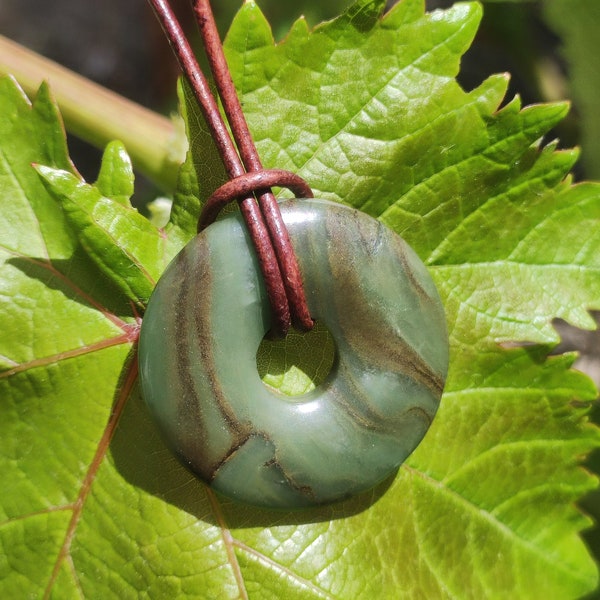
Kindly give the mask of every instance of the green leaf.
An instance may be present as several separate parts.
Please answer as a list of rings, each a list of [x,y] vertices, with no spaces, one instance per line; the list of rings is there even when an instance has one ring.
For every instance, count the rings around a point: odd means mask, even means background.
[[[2,172],[4,176],[0,182],[3,200],[2,220],[0,224],[0,242],[6,250],[18,253],[26,253],[31,256],[47,257],[51,252],[63,258],[69,255],[73,248],[72,236],[66,231],[58,209],[52,202],[47,202],[47,196],[40,181],[34,174],[30,164],[37,159],[44,163],[54,164],[73,173],[74,169],[68,157],[65,139],[56,108],[49,100],[48,86],[41,86],[36,104],[32,108],[23,93],[10,78],[1,78],[0,83],[0,107],[1,111],[0,134],[3,144],[9,145],[10,153],[5,150],[2,162]]]
[[[180,102],[180,107],[186,126],[186,133],[191,143],[186,154],[186,159],[179,172],[178,184],[171,212],[170,226],[167,230],[171,238],[176,239],[182,245],[188,242],[197,232],[197,225],[201,207],[204,201],[221,185],[228,179],[222,162],[200,109],[187,82],[182,81],[178,89]]]
[[[102,197],[99,189],[85,183],[77,177],[66,171],[40,166],[37,170],[47,184],[49,189],[60,202],[67,220],[90,257],[101,271],[110,278],[129,300],[143,307],[149,298],[161,272],[164,268],[165,240],[160,231],[128,203],[124,204],[123,197],[119,195],[114,199]],[[122,173],[113,178],[112,188],[120,194],[124,177]],[[108,165],[113,159],[110,147],[103,164],[103,170],[109,169]],[[102,181],[105,188],[109,187],[106,181]]]
[[[467,93],[453,80],[482,14],[478,4],[461,4],[425,16],[421,0],[405,0],[384,16],[381,1],[360,0],[339,18],[312,31],[300,19],[283,42],[275,46],[268,23],[253,2],[244,2],[225,43],[233,75],[265,165],[300,172],[318,195],[364,209],[404,235],[430,267],[446,306],[451,346],[451,368],[440,411],[424,441],[397,474],[368,494],[335,506],[294,513],[261,511],[218,498],[183,468],[164,445],[137,391],[134,347],[139,325],[130,301],[143,306],[149,289],[172,255],[195,233],[197,210],[222,178],[196,109],[184,92],[190,147],[169,224],[162,233],[129,207],[128,162],[115,147],[108,150],[96,187],[81,182],[68,162],[60,121],[44,87],[32,107],[11,80],[0,80],[0,368],[0,541],[6,558],[0,561],[0,596],[255,598],[576,598],[595,589],[598,572],[578,533],[590,524],[574,505],[597,481],[579,466],[580,459],[600,444],[598,430],[587,423],[587,411],[597,392],[589,380],[571,369],[572,356],[547,357],[556,337],[549,323],[556,315],[591,328],[586,308],[598,308],[599,184],[571,185],[567,175],[577,155],[539,141],[567,110],[561,104],[522,108],[516,99],[501,107],[507,84],[505,76],[494,76]],[[312,346],[293,336],[278,349],[266,344],[258,364],[268,384],[298,394],[322,375],[322,337]],[[30,164],[40,163],[45,185]],[[504,349],[523,340],[537,344]]]
[[[130,206],[130,199],[134,192],[134,176],[131,162],[123,144],[117,140],[108,144],[104,153],[99,174],[95,184],[95,186],[102,195],[126,206]]]
[[[1,595],[6,597],[41,596],[49,583],[57,555],[74,512],[75,501],[100,445],[111,410],[111,403],[119,383],[120,372],[139,329],[120,293],[97,270],[78,244],[59,205],[51,198],[31,164],[40,161],[71,171],[61,121],[44,85],[32,106],[11,78],[0,79],[0,196],[3,210],[0,222],[0,316],[2,332],[0,339],[0,407],[2,411],[0,449],[3,498],[0,508],[0,531],[4,558],[0,563]]]

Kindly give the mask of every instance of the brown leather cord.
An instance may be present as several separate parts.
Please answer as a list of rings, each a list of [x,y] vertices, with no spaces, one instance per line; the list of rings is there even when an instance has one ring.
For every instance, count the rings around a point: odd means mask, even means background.
[[[210,0],[193,0],[194,10],[215,82],[239,152],[247,172],[261,171],[263,167],[241,107],[224,54],[214,17],[210,5]],[[276,200],[270,189],[265,189],[257,193],[258,202],[273,244],[283,278],[293,323],[299,330],[310,330],[314,324],[309,312],[297,260]]]
[[[167,36],[183,72],[188,80],[219,151],[229,177],[233,180],[244,177],[247,171],[261,171],[262,167],[249,132],[224,58],[220,41],[208,2],[193,2],[210,65],[220,65],[213,73],[219,93],[229,119],[229,110],[237,103],[239,111],[233,110],[230,126],[239,149],[239,155],[222,118],[216,101],[179,24],[167,0],[149,0]],[[273,335],[285,336],[292,320],[297,328],[310,329],[313,324],[306,303],[301,277],[294,252],[276,202],[270,191],[259,194],[259,205],[249,188],[245,194],[235,196],[240,199],[240,208],[256,250],[273,314]],[[258,189],[264,190],[264,183]]]
[[[313,198],[313,192],[302,178],[288,171],[274,169],[251,172],[233,179],[221,186],[209,197],[204,206],[198,222],[198,233],[215,221],[220,211],[230,202],[253,192],[259,193],[263,190],[269,189],[273,186],[284,187],[293,192],[297,198]]]

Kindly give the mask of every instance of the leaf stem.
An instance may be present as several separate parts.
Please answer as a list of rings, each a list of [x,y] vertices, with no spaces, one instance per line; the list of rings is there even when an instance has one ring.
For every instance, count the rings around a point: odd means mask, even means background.
[[[101,149],[110,141],[118,139],[124,143],[136,167],[165,191],[172,191],[175,186],[178,167],[182,159],[175,143],[175,128],[169,119],[139,105],[0,35],[0,74],[12,74],[28,94],[33,97],[42,81],[48,81],[62,113],[67,131]]]

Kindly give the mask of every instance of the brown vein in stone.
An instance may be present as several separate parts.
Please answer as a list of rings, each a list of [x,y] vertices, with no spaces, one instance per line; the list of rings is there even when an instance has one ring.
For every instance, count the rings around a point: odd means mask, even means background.
[[[211,337],[207,334],[211,329],[211,324],[212,294],[207,294],[209,301],[204,303],[202,307],[194,313],[194,322],[196,334],[196,338],[202,359],[203,363],[203,368],[206,372],[215,399],[220,412],[231,430],[236,430],[238,424],[236,414],[232,409],[223,391],[220,381],[220,375],[217,370],[213,354],[213,350]],[[206,281],[207,277],[205,276],[203,282],[204,286],[212,292],[212,280]]]
[[[398,420],[402,420],[412,413],[417,413],[424,416],[429,427],[433,419],[433,415],[429,415],[425,410],[417,406],[414,406],[401,413],[395,419],[384,415],[379,411],[374,409],[367,399],[364,398],[365,394],[361,386],[356,383],[356,379],[350,369],[346,371],[344,378],[345,389],[332,390],[332,400],[344,411],[351,417],[354,422],[364,429],[381,434],[387,435],[396,433],[398,425]],[[360,408],[347,401],[347,397],[364,399]]]
[[[62,564],[70,555],[71,546],[82,514],[85,503],[90,493],[93,482],[104,459],[120,418],[138,375],[137,351],[131,355],[126,377],[97,448],[96,452],[91,462],[73,506],[73,513],[65,534],[63,542],[56,559],[55,565],[45,590],[43,598],[47,600],[51,597],[53,587],[58,577]]]
[[[396,425],[383,417],[371,408],[368,402],[364,398],[364,394],[361,387],[356,384],[356,379],[350,369],[346,369],[344,375],[344,389],[331,388],[331,400],[350,416],[354,422],[364,429],[383,433],[395,430]],[[360,409],[347,400],[347,398],[360,398],[364,401],[361,404]]]
[[[402,373],[418,382],[437,396],[441,395],[444,384],[443,378],[432,370],[424,359],[394,331],[385,325],[384,316],[369,305],[368,299],[356,292],[361,289],[357,273],[348,272],[343,274],[334,273],[334,277],[340,278],[340,302],[344,302],[339,310],[351,316],[351,320],[344,320],[343,334],[352,350],[364,358],[368,357],[368,362],[380,369],[386,369],[397,374],[399,368]]]
[[[415,276],[414,271],[408,261],[406,249],[408,246],[404,240],[398,243],[401,249],[398,254],[403,270],[403,271],[410,283],[412,288],[420,299],[431,304],[432,300],[430,296],[420,283]]]
[[[190,351],[186,344],[177,344],[177,361],[178,375],[183,387],[181,410],[184,418],[188,418],[198,425],[198,430],[193,439],[189,441],[203,458],[202,465],[194,465],[202,468],[201,475],[209,483],[223,463],[245,443],[251,434],[251,426],[241,424],[226,398],[219,381],[220,377],[215,366],[210,331],[212,300],[212,275],[208,253],[201,250],[191,255],[185,255],[179,265],[183,279],[188,285],[182,285],[176,303],[174,319],[176,331],[175,339],[187,339],[186,334],[192,326],[195,333],[194,337],[202,364],[196,367],[190,363]],[[198,410],[199,395],[193,377],[193,368],[202,368],[209,382],[216,405],[233,440],[229,451],[222,457],[213,457],[210,447],[210,436],[203,425],[205,420]],[[203,240],[198,242],[202,250],[207,243]],[[196,306],[196,310],[190,311],[191,306]]]
[[[443,391],[444,381],[442,376],[434,372],[423,358],[390,326],[386,326],[386,316],[365,297],[360,293],[364,285],[361,279],[361,275],[357,270],[338,263],[334,260],[329,260],[331,274],[336,284],[337,294],[334,300],[338,305],[338,314],[347,316],[340,323],[345,338],[352,352],[357,354],[362,361],[393,373],[402,373],[418,382],[439,397]],[[370,228],[363,225],[359,214],[355,213],[353,217],[362,244],[371,260],[376,259],[378,246],[385,241],[386,229],[382,224],[378,224],[375,246],[371,238],[372,232]],[[336,217],[327,220],[327,239],[351,246],[357,241],[348,238],[349,230]],[[402,245],[395,254],[400,254],[402,265],[407,272],[411,272],[404,255],[406,246]],[[420,297],[426,292],[409,276],[415,290]],[[425,295],[429,303],[433,300]]]
[[[433,417],[427,413],[424,409],[418,406],[414,406],[409,409],[405,414],[412,415],[417,415],[417,419],[418,418],[425,421],[427,428],[429,428],[433,420]]]
[[[178,275],[181,279],[178,295],[175,299],[174,312],[172,319],[174,323],[174,339],[179,340],[175,347],[176,351],[175,364],[177,371],[177,381],[181,389],[178,411],[186,425],[181,427],[181,431],[185,433],[190,423],[196,424],[197,430],[191,439],[187,435],[183,441],[186,447],[183,458],[188,461],[189,445],[193,448],[193,455],[200,454],[205,460],[201,461],[201,465],[194,464],[194,470],[203,477],[205,481],[210,481],[210,476],[215,467],[210,462],[210,448],[208,442],[209,437],[203,427],[203,420],[198,407],[199,397],[195,385],[190,357],[190,351],[186,342],[192,319],[196,327],[196,336],[201,336],[196,323],[196,314],[192,315],[190,308],[196,305],[195,299],[199,307],[196,312],[204,310],[202,299],[193,297],[198,291],[194,284],[201,281],[204,287],[210,287],[211,279],[205,260],[196,259],[198,269],[192,273],[188,270],[188,265],[191,260],[187,252],[178,257],[177,269]],[[207,363],[206,357],[201,353],[203,363]]]
[[[213,468],[209,478],[208,479],[209,482],[214,480],[217,475],[219,470],[226,464],[233,459],[239,450],[248,442],[251,437],[254,437],[249,431],[245,436],[240,439],[236,440],[222,458]]]
[[[278,461],[276,448],[275,451],[275,457],[266,463],[265,466],[273,466],[279,470],[290,488],[305,497],[310,498],[313,503],[316,503],[316,495],[313,489],[310,485],[300,485],[289,475],[283,465]]]

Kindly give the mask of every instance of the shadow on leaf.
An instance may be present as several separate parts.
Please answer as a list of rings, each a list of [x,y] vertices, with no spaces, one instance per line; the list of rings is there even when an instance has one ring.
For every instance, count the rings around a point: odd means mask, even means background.
[[[220,526],[205,485],[180,463],[165,443],[136,387],[124,410],[110,445],[110,450],[116,469],[127,482],[212,525]],[[293,511],[267,510],[237,503],[219,496],[219,503],[226,518],[227,526],[232,528],[249,527],[265,527],[277,525],[296,525],[328,521],[345,518],[363,512],[377,502],[394,481],[395,473],[370,491],[347,501],[328,506]]]
[[[93,307],[121,317],[129,317],[133,315],[130,303],[116,290],[111,281],[100,272],[90,260],[81,246],[77,247],[69,259],[54,259],[49,261],[45,258],[23,258],[17,257],[9,259],[7,263],[21,271],[26,277],[38,281],[51,290],[61,292],[67,300],[73,300],[86,307]]]

